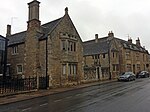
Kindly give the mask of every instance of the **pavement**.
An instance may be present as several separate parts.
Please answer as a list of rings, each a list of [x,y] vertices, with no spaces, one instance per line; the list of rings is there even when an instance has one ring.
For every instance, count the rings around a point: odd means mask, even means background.
[[[2,97],[0,97],[0,105],[4,105],[17,102],[31,99],[45,96],[49,95],[56,94],[63,92],[69,91],[77,89],[80,89],[88,87],[93,86],[100,84],[110,83],[111,82],[116,81],[117,80],[109,80],[105,81],[101,81],[88,83],[74,86],[63,88],[56,88],[45,90],[38,90],[38,91],[36,90],[28,92],[19,93],[19,94],[6,95]]]

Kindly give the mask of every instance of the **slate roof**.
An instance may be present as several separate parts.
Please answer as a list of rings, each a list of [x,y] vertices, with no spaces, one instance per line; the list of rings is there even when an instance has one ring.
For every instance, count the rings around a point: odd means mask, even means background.
[[[93,40],[83,42],[83,52],[84,56],[89,55],[93,55],[103,53],[108,53],[109,48],[109,44],[111,40],[109,40],[109,37],[102,37],[104,38],[99,38],[97,43],[96,44],[95,39]],[[138,46],[134,44],[131,44],[127,41],[114,37],[114,39],[115,39],[120,42],[125,49],[129,49],[137,51],[144,52],[148,53],[148,52],[145,48]]]
[[[135,51],[146,52],[148,53],[148,51],[144,48],[141,46],[137,46],[136,44],[130,43],[127,41],[117,38],[114,39],[117,39],[119,42],[120,40],[120,42],[123,46],[125,49],[130,49]]]
[[[37,33],[37,35],[39,38],[41,40],[46,38],[49,32],[53,31],[53,30],[61,20],[61,18],[55,20],[42,25],[41,26],[41,33]],[[22,31],[24,32],[20,32],[12,35],[6,38],[10,39],[9,40],[8,43],[8,47],[9,46],[16,44],[24,43],[25,41],[27,31]],[[41,34],[42,32],[42,36]]]
[[[105,38],[99,38],[97,43],[95,43],[95,40],[91,40],[89,41],[83,42],[83,54],[86,55],[92,55],[102,53],[108,53],[109,47],[109,43],[108,39],[107,41],[108,37],[103,37]]]

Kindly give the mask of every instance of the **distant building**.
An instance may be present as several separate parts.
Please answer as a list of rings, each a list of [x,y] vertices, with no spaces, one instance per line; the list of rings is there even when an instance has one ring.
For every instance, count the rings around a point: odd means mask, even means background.
[[[146,70],[149,71],[149,66],[148,57],[149,53],[148,52],[145,48],[141,46],[139,37],[136,41],[136,44],[133,44],[131,38],[127,41],[114,37],[114,33],[109,31],[108,36],[102,38],[98,38],[98,34],[95,35],[95,39],[94,40],[86,41],[83,43],[84,49],[84,73],[86,79],[87,77],[87,80],[101,80],[112,79],[117,78],[118,75],[123,72],[130,71],[134,72],[135,74],[140,71],[142,70]]]
[[[29,17],[27,29],[26,31],[20,32],[15,34],[11,34],[11,27],[9,24],[7,27],[7,38],[9,39],[8,46],[8,62],[10,65],[10,73],[11,73],[13,77],[17,77],[40,76],[44,76],[48,75],[50,78],[49,83],[50,81],[50,86],[56,86],[80,83],[82,78],[83,72],[82,66],[83,54],[83,50],[82,41],[68,13],[68,8],[65,8],[65,14],[64,16],[60,18],[42,25],[41,26],[41,22],[39,19],[39,4],[41,3],[36,0],[31,1],[33,2],[28,3],[29,7]]]

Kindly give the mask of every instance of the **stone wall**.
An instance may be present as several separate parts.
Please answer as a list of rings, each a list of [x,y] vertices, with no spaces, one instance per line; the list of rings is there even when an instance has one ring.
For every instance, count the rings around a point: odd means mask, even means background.
[[[11,76],[15,76],[20,75],[21,76],[25,73],[19,74],[17,74],[17,65],[19,64],[23,65],[24,63],[24,45],[25,47],[24,43],[22,44],[21,44],[10,46],[8,48],[8,52],[7,50],[8,54],[8,58],[7,63],[10,64],[10,74]],[[13,47],[17,47],[18,49],[18,53],[14,54],[13,53]],[[24,70],[24,67],[23,68]]]
[[[48,41],[48,50],[49,48],[48,55],[48,69],[48,73],[50,76],[52,80],[51,83],[53,85],[59,86],[60,85],[67,85],[69,83],[68,78],[68,65],[69,63],[73,63],[77,64],[77,74],[75,83],[80,83],[80,82],[82,79],[83,70],[82,67],[83,59],[82,55],[83,51],[82,42],[79,35],[78,34],[73,24],[68,15],[65,15],[62,20],[55,29],[54,31],[49,34]],[[70,35],[76,36],[76,50],[75,52],[67,51],[62,51],[61,46],[61,33],[67,34]],[[62,76],[62,64],[66,64],[67,68],[66,69],[66,75],[64,76]],[[70,83],[72,83],[71,81]]]

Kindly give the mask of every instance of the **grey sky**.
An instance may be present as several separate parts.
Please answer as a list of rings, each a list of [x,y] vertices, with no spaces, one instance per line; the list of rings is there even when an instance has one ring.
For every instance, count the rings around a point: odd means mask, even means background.
[[[83,41],[88,40],[94,39],[95,37],[94,38],[95,33],[98,33],[100,38],[101,37],[107,36],[108,32],[112,30],[114,33],[116,37],[126,40],[128,39],[128,33],[133,40],[133,44],[138,37],[140,37],[141,42],[142,46],[146,46],[146,49],[150,50],[150,44],[149,40],[150,32],[149,33],[150,25],[150,8],[149,3],[150,5],[150,0],[38,0],[41,2],[40,7],[40,19],[42,23],[43,24],[63,16],[64,14],[64,8],[67,7],[69,8],[69,14],[81,37]],[[27,23],[26,23],[28,19],[28,8],[27,3],[33,0],[3,0],[3,1],[0,5],[0,13],[1,17],[0,24],[0,34],[4,36],[5,36],[6,32],[6,25],[8,24],[12,24],[12,33],[15,33],[26,30]]]

